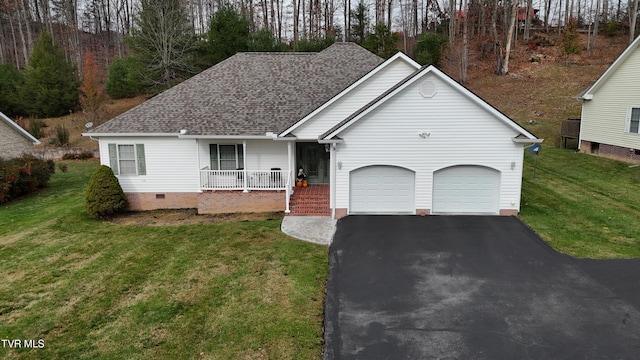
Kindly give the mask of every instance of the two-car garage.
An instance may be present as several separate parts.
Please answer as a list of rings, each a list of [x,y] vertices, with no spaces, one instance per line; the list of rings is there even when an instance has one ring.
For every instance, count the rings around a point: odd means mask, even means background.
[[[432,203],[431,214],[499,214],[500,186],[500,172],[491,168],[475,165],[462,165],[443,168],[433,173]],[[356,169],[350,173],[350,214],[414,214],[416,209],[416,175],[414,171],[402,167],[385,165],[376,165]]]

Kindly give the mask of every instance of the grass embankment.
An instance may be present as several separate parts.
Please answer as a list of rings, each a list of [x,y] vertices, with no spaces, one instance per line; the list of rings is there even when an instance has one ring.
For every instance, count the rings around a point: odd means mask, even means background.
[[[91,220],[83,210],[84,188],[97,163],[93,162],[69,163],[69,172],[54,174],[50,188],[34,196],[0,207],[0,271],[3,280],[0,284],[0,339],[43,339],[44,349],[12,349],[0,347],[0,359],[32,359],[55,358],[86,359],[315,359],[321,358],[323,295],[327,272],[326,248],[291,239],[279,231],[280,221],[263,221],[200,225],[136,227]]]
[[[640,228],[637,223],[640,218],[640,167],[630,167],[629,164],[556,148],[544,148],[538,157],[536,180],[532,179],[533,174],[534,156],[526,152],[526,166],[523,175],[521,218],[557,251],[578,257],[595,258],[640,258]]]

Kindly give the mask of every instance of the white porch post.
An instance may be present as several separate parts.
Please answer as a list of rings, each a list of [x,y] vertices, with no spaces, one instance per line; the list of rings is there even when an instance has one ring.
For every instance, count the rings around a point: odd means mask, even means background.
[[[202,190],[203,186],[202,181],[202,176],[200,160],[200,154],[199,139],[196,139],[196,151],[197,163],[197,167],[196,171],[197,171],[199,187],[198,192],[203,192]]]
[[[243,188],[244,188],[243,192],[247,193],[248,192],[247,185],[247,151],[246,153],[247,147],[247,141],[243,139]]]
[[[330,197],[331,219],[335,219],[335,202],[336,180],[336,173],[337,169],[336,164],[336,154],[335,150],[336,144],[332,143],[330,146],[330,170],[329,168],[330,174]]]
[[[293,142],[289,141],[287,145],[288,161],[288,167],[289,167],[287,176],[288,178],[286,182],[286,191],[285,196],[286,200],[285,213],[290,213],[290,201],[292,178],[292,150]]]

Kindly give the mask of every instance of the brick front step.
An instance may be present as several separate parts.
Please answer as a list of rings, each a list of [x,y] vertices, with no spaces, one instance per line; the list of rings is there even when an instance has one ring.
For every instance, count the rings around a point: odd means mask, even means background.
[[[305,188],[301,187],[296,187],[290,201],[290,215],[307,216],[331,216],[329,193],[329,185],[311,185]]]

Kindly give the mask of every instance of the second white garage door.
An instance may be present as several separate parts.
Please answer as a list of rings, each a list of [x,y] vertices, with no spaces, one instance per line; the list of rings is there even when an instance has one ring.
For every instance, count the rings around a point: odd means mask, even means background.
[[[444,214],[448,213],[463,214],[499,214],[500,184],[500,172],[490,168],[479,166],[454,166],[434,172],[433,195],[433,201],[432,212],[436,214]]]
[[[349,212],[353,214],[364,214],[415,213],[414,199],[415,193],[415,175],[413,171],[403,168],[392,166],[370,166],[352,171],[350,175],[350,208]]]

